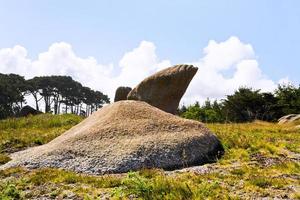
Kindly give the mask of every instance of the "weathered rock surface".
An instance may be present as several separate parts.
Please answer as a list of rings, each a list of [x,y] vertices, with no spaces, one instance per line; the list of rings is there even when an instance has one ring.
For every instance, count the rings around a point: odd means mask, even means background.
[[[162,110],[173,114],[176,113],[180,100],[184,94],[190,82],[197,71],[197,68],[191,65],[177,65],[168,68],[158,72],[151,76],[145,79],[128,94],[127,99],[130,100],[135,100],[144,101]]]
[[[293,122],[297,120],[300,120],[300,114],[288,114],[290,115],[286,115],[280,118],[278,121],[279,124],[289,123]]]
[[[133,89],[129,87],[118,87],[115,94],[114,102],[120,101],[123,100],[127,100],[127,97],[128,93]]]
[[[165,112],[141,101],[120,101],[102,108],[80,123],[52,141],[47,144],[32,148],[10,155],[13,160],[0,167],[0,169],[15,166],[24,166],[28,168],[50,167],[61,168],[78,172],[82,172],[95,174],[112,173],[118,173],[145,168],[156,168],[173,169],[205,163],[213,161],[223,153],[223,148],[216,136],[212,133],[201,123],[196,121],[184,119],[174,115]]]

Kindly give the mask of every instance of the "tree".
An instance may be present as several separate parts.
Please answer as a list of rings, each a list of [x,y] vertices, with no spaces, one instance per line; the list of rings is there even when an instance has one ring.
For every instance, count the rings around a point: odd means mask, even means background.
[[[286,84],[288,85],[279,85],[277,89],[275,91],[275,95],[278,100],[277,103],[277,108],[279,113],[280,113],[279,117],[283,116],[284,115],[295,113],[300,113],[300,86],[298,86],[298,88],[290,84]]]
[[[38,102],[42,99],[44,100],[45,108],[45,112],[52,112],[55,114],[59,114],[61,110],[61,105],[65,104],[64,111],[66,113],[70,112],[74,114],[82,114],[82,110],[83,104],[86,104],[87,114],[88,115],[99,108],[105,103],[109,103],[109,98],[105,95],[99,91],[95,91],[83,86],[78,82],[74,80],[69,76],[44,76],[42,77],[35,77],[27,81],[28,85],[28,91],[31,93],[35,100],[36,108],[39,109]]]
[[[179,116],[180,116],[187,111],[187,107],[184,105],[182,105],[182,106],[178,108],[177,113]]]
[[[263,96],[259,93],[261,91],[259,90],[254,90],[250,88],[240,88],[232,95],[228,95],[223,104],[225,113],[229,120],[231,121],[238,122],[242,122],[251,121],[255,119],[259,119],[261,117],[262,109],[264,102]]]
[[[181,113],[180,111],[179,115],[185,118],[197,120],[204,122],[210,122],[208,123],[215,122],[223,122],[224,120],[222,113],[221,105],[216,101],[215,100],[212,104],[211,102],[208,98],[204,103],[204,105],[202,106],[200,106],[199,102],[197,102],[193,105],[186,107],[180,109]]]
[[[0,73],[0,118],[5,118],[13,115],[19,112],[25,100],[24,96],[25,96],[27,88],[24,78],[18,75],[14,74],[8,74],[8,75]]]
[[[33,97],[35,101],[36,110],[39,111],[39,102],[42,98],[43,97],[39,98],[38,94],[39,96],[39,87],[38,89],[39,84],[39,82],[38,84],[39,79],[35,77],[35,78],[27,80],[26,83],[27,81],[27,89]]]
[[[278,99],[271,93],[262,93],[262,96],[264,103],[261,109],[262,109],[261,119],[261,120],[270,121],[275,121],[279,118],[281,117],[281,112],[279,112],[277,103],[278,101]]]
[[[198,101],[193,105],[188,107],[186,111],[187,112],[184,112],[181,116],[188,119],[201,120],[203,115],[203,111],[200,106],[199,102]]]

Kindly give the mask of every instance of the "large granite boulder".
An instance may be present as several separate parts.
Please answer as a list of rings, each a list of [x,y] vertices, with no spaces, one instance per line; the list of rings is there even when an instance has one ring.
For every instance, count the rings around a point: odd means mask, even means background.
[[[127,97],[128,93],[133,89],[129,87],[118,87],[115,94],[114,102],[120,101],[123,100],[127,100]]]
[[[130,100],[135,100],[144,101],[164,111],[174,114],[176,113],[179,103],[193,77],[197,73],[197,68],[191,65],[175,65],[175,66],[164,69],[145,79],[139,84],[128,94],[127,99]]]
[[[40,146],[31,148],[11,155],[12,160],[4,165],[0,166],[0,169],[16,166],[23,166],[29,168],[52,167],[93,174],[114,173],[118,173],[145,168],[156,168],[173,169],[215,161],[223,152],[223,148],[217,137],[212,133],[200,122],[181,118],[175,115],[170,114],[141,101],[127,101],[117,102],[102,108],[80,123],[52,141],[47,144]]]

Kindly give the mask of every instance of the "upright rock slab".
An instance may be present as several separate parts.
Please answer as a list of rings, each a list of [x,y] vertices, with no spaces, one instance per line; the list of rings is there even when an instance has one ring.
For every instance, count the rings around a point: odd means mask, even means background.
[[[191,65],[177,65],[168,68],[158,72],[151,76],[145,79],[139,84],[128,94],[127,99],[130,100],[135,100],[144,101],[166,112],[174,114],[176,113],[179,103],[187,88],[190,82],[196,73],[198,68]]]
[[[133,88],[127,87],[118,87],[115,94],[114,102],[120,101],[123,100],[127,100],[127,96],[132,89]]]

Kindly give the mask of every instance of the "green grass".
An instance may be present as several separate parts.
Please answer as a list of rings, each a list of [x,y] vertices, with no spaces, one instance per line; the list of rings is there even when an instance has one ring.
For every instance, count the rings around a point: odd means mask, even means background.
[[[21,195],[21,191],[18,190],[15,185],[8,183],[4,184],[1,184],[0,187],[1,191],[0,195],[0,199],[5,200],[15,199],[19,199],[24,198]]]
[[[79,116],[67,114],[65,115],[59,115],[43,114],[29,117],[17,118],[13,118],[0,121],[0,163],[4,164],[3,163],[8,160],[6,154],[21,150],[32,146],[41,145],[47,143],[79,122],[83,119]]]
[[[199,174],[191,172],[168,174],[158,169],[146,170],[119,175],[91,176],[58,169],[44,169],[28,170],[20,168],[13,168],[0,171],[0,199],[29,199],[39,197],[79,199],[96,199],[104,196],[113,199],[242,199],[270,197],[274,198],[281,198],[300,199],[300,175],[300,165],[298,160],[300,149],[300,130],[291,125],[282,125],[257,121],[252,123],[234,124],[206,124],[220,138],[225,148],[225,154],[216,164],[210,164],[212,170],[207,173]],[[0,142],[1,146],[0,163],[9,161],[8,152],[46,143],[82,120],[79,116],[69,115],[56,116],[50,115],[41,115],[28,118],[13,119],[0,121]]]
[[[229,161],[235,159],[241,159],[245,161],[250,158],[254,154],[261,154],[265,156],[272,157],[280,157],[289,154],[290,151],[297,153],[300,153],[300,129],[294,128],[293,126],[285,125],[279,125],[277,124],[258,121],[252,123],[230,124],[208,124],[208,126],[221,140],[225,148],[226,153],[224,161]]]

